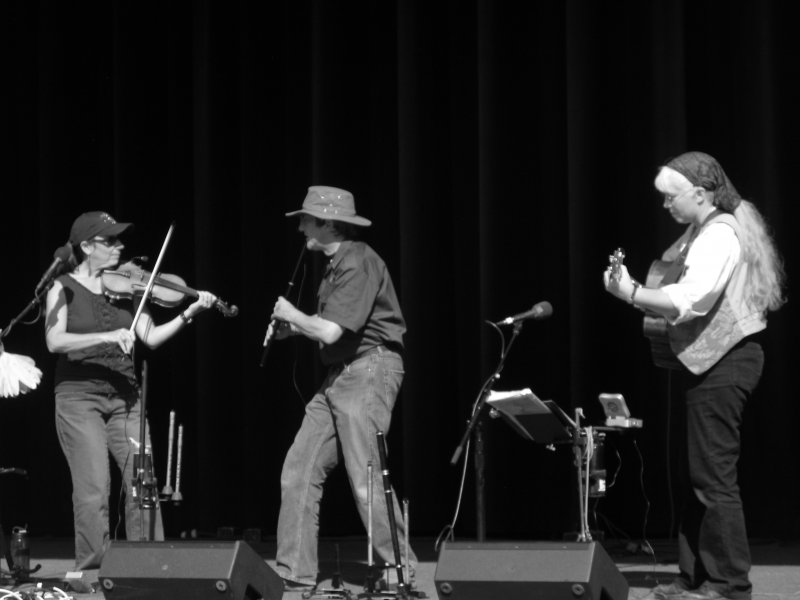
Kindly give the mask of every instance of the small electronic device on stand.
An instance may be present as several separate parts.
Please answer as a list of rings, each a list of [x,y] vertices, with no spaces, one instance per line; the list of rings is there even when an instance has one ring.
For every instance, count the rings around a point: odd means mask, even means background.
[[[491,408],[491,416],[502,418],[525,439],[546,444],[571,443],[573,450],[576,469],[580,526],[577,541],[590,542],[592,538],[588,523],[588,506],[590,497],[603,497],[606,491],[606,475],[604,459],[606,433],[642,427],[642,421],[631,417],[623,396],[619,394],[600,393],[599,399],[606,415],[605,427],[582,426],[583,410],[576,407],[574,419],[570,417],[552,400],[541,401],[529,388],[516,391],[490,392],[486,401]]]
[[[606,417],[605,426],[609,428],[620,429],[637,429],[643,427],[643,420],[631,417],[631,415],[623,395],[618,393],[601,393],[598,398],[603,408]]]

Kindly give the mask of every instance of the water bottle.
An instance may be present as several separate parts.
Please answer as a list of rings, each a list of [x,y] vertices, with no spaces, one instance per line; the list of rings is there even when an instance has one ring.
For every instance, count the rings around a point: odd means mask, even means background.
[[[13,568],[16,570],[30,571],[30,548],[26,529],[21,527],[13,527],[10,543],[10,549],[12,558]]]

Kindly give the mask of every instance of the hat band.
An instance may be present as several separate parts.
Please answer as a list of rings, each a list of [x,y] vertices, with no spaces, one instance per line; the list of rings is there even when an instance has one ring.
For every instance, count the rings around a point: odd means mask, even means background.
[[[327,205],[321,206],[318,205],[314,206],[309,206],[308,209],[315,210],[327,214],[329,213],[340,216],[353,216],[355,215],[354,211],[346,210],[342,210],[336,205],[331,203]]]

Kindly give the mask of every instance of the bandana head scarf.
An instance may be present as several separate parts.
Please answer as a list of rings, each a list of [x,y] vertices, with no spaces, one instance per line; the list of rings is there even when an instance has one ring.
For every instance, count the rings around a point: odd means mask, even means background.
[[[717,160],[705,153],[693,151],[682,154],[669,160],[664,166],[674,170],[685,176],[692,184],[714,193],[714,203],[717,208],[729,213],[733,213],[741,201],[741,198]]]

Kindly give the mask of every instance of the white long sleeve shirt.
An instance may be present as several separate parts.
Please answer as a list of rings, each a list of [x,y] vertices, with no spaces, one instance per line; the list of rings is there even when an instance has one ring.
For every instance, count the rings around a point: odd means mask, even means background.
[[[679,312],[677,317],[668,321],[672,324],[678,324],[706,314],[711,310],[723,292],[741,256],[741,245],[732,227],[724,223],[712,223],[704,228],[693,242],[686,257],[684,275],[678,282],[664,286],[660,289],[666,293]]]

